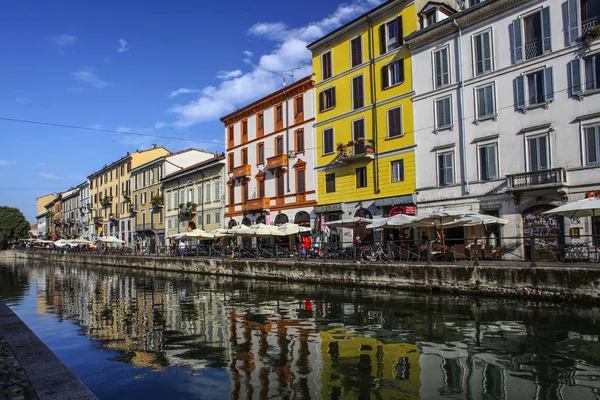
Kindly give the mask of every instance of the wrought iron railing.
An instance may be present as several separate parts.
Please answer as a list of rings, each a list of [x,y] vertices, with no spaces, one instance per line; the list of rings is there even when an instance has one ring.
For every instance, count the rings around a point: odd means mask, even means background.
[[[517,174],[507,175],[508,183],[509,188],[525,188],[540,185],[553,184],[566,183],[567,180],[566,175],[566,171],[562,168],[551,169]]]
[[[593,28],[599,24],[600,22],[600,16],[594,16],[594,17],[586,19],[587,20],[582,21],[581,30],[582,34],[586,33],[589,30]]]
[[[537,57],[541,56],[543,53],[542,44],[542,40],[534,40],[534,41],[527,43],[526,43],[525,47],[526,59],[528,60]]]

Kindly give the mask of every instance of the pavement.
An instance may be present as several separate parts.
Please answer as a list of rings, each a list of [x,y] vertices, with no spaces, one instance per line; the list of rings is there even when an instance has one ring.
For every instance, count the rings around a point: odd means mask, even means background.
[[[0,400],[69,400],[73,399],[84,400],[93,400],[98,399],[39,339],[0,298]]]

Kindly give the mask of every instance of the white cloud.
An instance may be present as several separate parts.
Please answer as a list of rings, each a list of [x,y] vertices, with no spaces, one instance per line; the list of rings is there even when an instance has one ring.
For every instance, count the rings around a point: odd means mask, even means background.
[[[17,97],[16,102],[23,104],[31,103],[33,101],[28,97],[24,97],[22,98],[18,98]]]
[[[11,165],[15,163],[13,161],[5,160],[0,160],[0,167],[10,166]]]
[[[50,173],[39,173],[39,176],[46,179],[57,180],[63,179],[62,178],[54,174]]]
[[[268,94],[281,87],[282,83],[282,71],[300,67],[294,74],[295,79],[312,74],[311,53],[306,49],[306,45],[361,14],[382,3],[385,0],[354,0],[348,3],[340,5],[333,13],[320,21],[312,22],[300,28],[291,28],[280,22],[263,22],[255,24],[248,30],[248,34],[274,41],[278,44],[270,53],[260,56],[257,66],[252,61],[253,53],[244,50],[244,62],[252,67],[252,71],[240,75],[236,70],[234,75],[227,77],[221,71],[217,77],[225,80],[217,86],[208,86],[201,90],[199,98],[186,104],[173,105],[169,111],[176,114],[177,118],[173,125],[177,127],[185,127],[208,121],[217,119],[241,106]]]
[[[123,53],[129,51],[130,49],[129,43],[123,39],[119,39],[119,47],[117,50],[118,53]]]
[[[167,126],[167,123],[163,122],[164,121],[160,121],[156,123],[154,128],[157,129],[161,129]]]
[[[181,88],[180,88],[170,93],[169,97],[174,97],[178,96],[182,94],[188,94],[197,93],[201,92],[197,89]]]
[[[77,36],[69,34],[59,34],[61,35],[56,35],[51,37],[51,40],[57,45],[62,47],[65,46],[69,46],[74,44],[78,42],[79,38]]]
[[[219,71],[217,74],[217,78],[222,79],[230,79],[239,77],[242,75],[242,71],[238,69],[239,70],[229,71]]]
[[[88,84],[94,88],[101,89],[112,85],[112,83],[104,80],[97,76],[93,68],[91,67],[84,67],[76,72],[72,74],[73,78],[81,82]]]

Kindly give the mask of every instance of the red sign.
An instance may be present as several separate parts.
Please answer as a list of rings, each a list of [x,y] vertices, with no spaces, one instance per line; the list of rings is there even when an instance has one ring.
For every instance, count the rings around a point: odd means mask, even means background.
[[[404,207],[400,206],[393,206],[388,213],[388,217],[392,217],[400,214],[404,214],[405,212]]]
[[[416,206],[406,206],[405,209],[406,214],[409,215],[415,215],[416,213]]]
[[[596,197],[600,198],[600,191],[592,191],[590,192],[586,192],[586,198],[591,198]]]

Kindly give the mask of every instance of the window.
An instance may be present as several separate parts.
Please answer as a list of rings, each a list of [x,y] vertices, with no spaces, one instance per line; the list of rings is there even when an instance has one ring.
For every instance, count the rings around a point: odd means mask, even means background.
[[[402,25],[402,21],[401,16],[395,19],[387,22],[381,25],[379,29],[380,41],[380,53],[384,54],[397,48],[401,46],[403,41]]]
[[[304,129],[300,129],[296,131],[296,141],[295,139],[296,145],[296,153],[300,153],[305,151],[304,142]]]
[[[365,152],[365,122],[364,118],[352,121],[352,138],[355,143],[353,146],[353,155],[362,154]]]
[[[600,89],[600,54],[594,54],[594,55],[584,58],[585,78],[585,91]]]
[[[211,216],[212,215],[208,214],[206,216],[206,224],[210,224],[211,222]]]
[[[234,168],[234,154],[232,153],[231,152],[228,156],[228,172],[232,172]]]
[[[242,165],[247,165],[248,163],[248,153],[246,148],[245,148],[243,149],[242,150]]]
[[[188,191],[188,201],[193,203],[194,201],[194,190],[193,188],[189,188]]]
[[[299,170],[298,169],[296,178],[297,186],[297,193],[303,193],[306,191],[305,176],[305,170]]]
[[[451,96],[450,96],[435,100],[435,112],[436,128],[437,130],[446,129],[452,127],[452,117]]]
[[[388,129],[388,138],[403,136],[402,129],[402,107],[395,107],[397,108],[387,109]]]
[[[355,110],[364,107],[364,94],[363,75],[359,75],[352,78],[352,87],[353,109]]]
[[[516,78],[514,83],[515,89],[516,108],[522,110],[529,106],[544,104],[553,100],[554,100],[553,77],[552,67],[542,69],[528,74],[519,76]]]
[[[493,71],[492,43],[491,29],[474,36],[473,41],[474,50],[473,51],[475,62],[475,75],[480,75]]]
[[[243,182],[245,183],[242,183],[242,202],[245,203],[248,201],[249,197],[249,186],[247,182]]]
[[[220,213],[218,212],[216,213],[215,214],[215,223],[220,223]]]
[[[483,2],[485,0],[470,0],[469,2],[469,6],[472,7]]]
[[[529,171],[532,172],[548,169],[550,168],[549,157],[548,137],[545,135],[527,139],[528,144],[529,160]]]
[[[276,176],[277,188],[277,197],[284,197],[285,193],[284,182],[284,174],[280,174]]]
[[[479,147],[479,156],[480,178],[482,180],[489,180],[498,178],[498,165],[497,148],[497,144],[490,144],[488,145],[483,145]]]
[[[477,109],[476,111],[477,119],[482,119],[491,117],[496,115],[495,106],[495,89],[494,84],[484,86],[475,89],[476,95],[476,99]]]
[[[176,191],[173,193],[174,197],[174,208],[178,207],[179,205],[178,196],[178,192]]]
[[[585,135],[586,163],[588,165],[596,165],[600,164],[600,125],[596,126],[584,128]]]
[[[295,106],[295,115],[297,115],[303,113],[303,96],[299,96],[295,98],[294,108]]]
[[[382,84],[383,90],[393,86],[400,84],[404,81],[404,60],[402,59],[386,65],[382,67]]]
[[[259,113],[258,115],[257,113],[257,130],[260,131],[264,130],[264,115],[263,113]]]
[[[404,160],[396,160],[391,162],[391,166],[392,182],[403,182],[404,180]]]
[[[230,185],[229,188],[229,205],[232,206],[235,204],[235,187],[234,185]]]
[[[263,143],[259,143],[257,146],[257,158],[258,164],[264,164],[265,160],[264,145]]]
[[[521,18],[518,18],[513,21],[510,33],[511,38],[512,58],[512,63],[519,63],[523,61],[538,57],[551,51],[550,11],[549,7],[544,7],[539,11]]]
[[[326,174],[325,178],[326,182],[326,193],[332,193],[336,191],[335,184],[335,173],[329,173],[331,174]]]
[[[260,180],[259,182],[258,180],[258,197],[261,198],[265,197],[265,182],[264,180]]]
[[[144,205],[146,204],[147,197],[147,193],[146,192],[142,192],[144,193],[141,193],[141,204]]]
[[[276,155],[278,156],[283,154],[283,149],[284,151],[283,144],[283,137],[277,137],[275,140],[275,147]]]
[[[214,199],[215,201],[219,201],[221,198],[221,191],[220,186],[221,182],[217,180],[214,185]]]
[[[142,174],[142,187],[146,187],[146,174],[144,171]]]
[[[209,203],[211,202],[211,185],[209,181],[207,184],[206,182],[206,188],[205,192],[206,196],[206,202]]]
[[[332,56],[331,51],[327,51],[329,52],[325,53],[321,56],[322,66],[322,80],[324,80],[328,79],[332,77]]]
[[[244,137],[248,135],[248,125],[247,120],[243,120],[242,123],[242,136]]]
[[[198,185],[197,188],[197,195],[198,203],[199,203],[203,202],[202,189],[202,185]]]
[[[334,108],[336,104],[335,87],[330,87],[320,92],[319,97],[319,108],[321,112]]]
[[[334,152],[334,132],[333,128],[328,128],[323,130],[323,154],[329,154]]]
[[[434,72],[434,85],[436,89],[450,84],[449,59],[449,47],[447,46],[443,48],[433,52]]]
[[[355,172],[356,178],[356,188],[362,188],[367,187],[367,171],[366,167],[359,167],[361,168],[356,168]]]
[[[363,60],[362,49],[362,36],[360,36],[355,38],[350,41],[351,51],[351,67],[354,67],[359,65],[362,64]]]
[[[454,173],[453,152],[448,152],[439,154],[438,157],[439,185],[442,186],[449,185],[454,183]]]
[[[283,120],[283,109],[282,105],[277,105],[276,110],[276,122],[281,123]]]
[[[425,23],[425,27],[431,26],[437,22],[437,9],[432,9],[424,14]]]

